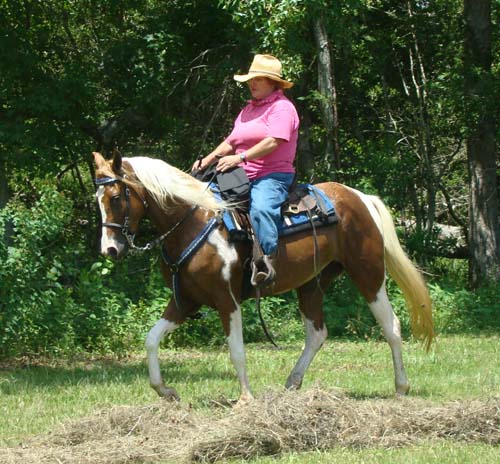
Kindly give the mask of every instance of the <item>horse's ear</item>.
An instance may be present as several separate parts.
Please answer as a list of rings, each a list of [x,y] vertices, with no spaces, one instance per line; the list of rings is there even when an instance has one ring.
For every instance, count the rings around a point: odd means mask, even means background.
[[[113,162],[112,166],[113,172],[118,173],[121,171],[122,165],[122,156],[118,149],[114,148],[113,151]]]
[[[92,157],[93,155],[94,162],[97,168],[98,169],[102,168],[106,163],[106,162],[103,156],[98,152],[92,152]]]

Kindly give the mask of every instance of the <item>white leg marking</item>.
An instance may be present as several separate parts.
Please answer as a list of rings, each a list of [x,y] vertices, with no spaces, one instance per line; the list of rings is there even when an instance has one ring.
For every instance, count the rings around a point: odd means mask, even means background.
[[[114,235],[108,227],[103,226],[101,233],[101,253],[106,254],[109,248],[115,248],[119,254],[123,251],[124,245],[118,241],[116,239]],[[108,222],[107,215],[104,204],[103,200],[104,192],[105,187],[101,185],[98,188],[96,195],[98,203],[100,209],[101,217],[103,223]]]
[[[149,332],[146,338],[145,346],[146,346],[148,361],[148,366],[150,382],[151,386],[160,393],[158,389],[165,388],[162,380],[159,362],[158,353],[159,344],[167,333],[172,332],[179,325],[165,319],[161,318]]]
[[[230,283],[231,271],[231,267],[238,261],[238,256],[234,245],[230,244],[225,240],[220,231],[216,230],[211,233],[208,239],[209,243],[216,248],[217,252],[221,258],[223,262],[222,273],[223,279]]]
[[[223,278],[228,284],[228,290],[236,309],[230,315],[230,331],[227,339],[229,347],[231,360],[236,370],[240,385],[240,394],[239,403],[243,403],[247,402],[253,398],[249,386],[246,368],[246,357],[243,337],[241,309],[232,291],[231,284],[231,267],[238,261],[238,256],[235,247],[227,242],[219,231],[215,230],[208,238],[208,242],[215,247],[223,262],[221,273]]]
[[[241,310],[238,304],[236,310],[230,314],[230,333],[227,339],[229,347],[231,360],[236,370],[240,384],[240,401],[244,402],[250,400],[252,397],[249,386],[249,383],[246,370],[246,357],[243,338]]]
[[[327,336],[327,330],[325,324],[322,329],[317,330],[314,326],[313,322],[303,317],[306,333],[306,343],[303,351],[300,357],[288,378],[286,385],[286,388],[300,388],[305,373],[319,349],[320,349]]]
[[[382,328],[385,337],[390,346],[392,354],[395,377],[396,392],[398,395],[405,394],[409,389],[409,382],[404,367],[402,355],[402,340],[401,335],[400,322],[394,312],[391,304],[388,298],[384,282],[377,295],[375,301],[369,304],[370,308],[376,319]]]

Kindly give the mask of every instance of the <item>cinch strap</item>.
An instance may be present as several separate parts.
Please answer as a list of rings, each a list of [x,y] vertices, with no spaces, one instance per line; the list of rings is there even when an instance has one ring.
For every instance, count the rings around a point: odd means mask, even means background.
[[[181,309],[181,305],[179,287],[179,275],[181,266],[198,250],[208,237],[208,236],[219,224],[219,220],[214,217],[207,223],[197,236],[181,254],[177,261],[173,261],[168,255],[165,246],[162,247],[162,257],[165,263],[169,268],[172,274],[172,289],[174,294],[174,298],[178,309]]]

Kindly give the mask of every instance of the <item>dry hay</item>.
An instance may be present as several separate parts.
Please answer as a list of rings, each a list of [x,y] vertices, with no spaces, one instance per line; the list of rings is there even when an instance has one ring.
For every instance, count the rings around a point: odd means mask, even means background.
[[[135,463],[164,461],[181,462],[215,462],[233,457],[248,458],[265,455],[274,455],[290,451],[326,450],[335,446],[368,447],[392,447],[412,444],[422,440],[445,439],[500,445],[500,396],[484,401],[453,402],[439,405],[415,399],[391,400],[356,400],[334,392],[329,392],[316,388],[305,392],[269,391],[249,405],[233,409],[214,406],[209,414],[193,411],[188,405],[163,402],[141,407],[116,407],[85,419],[68,423],[50,434],[34,437],[15,447],[0,449],[0,463]]]

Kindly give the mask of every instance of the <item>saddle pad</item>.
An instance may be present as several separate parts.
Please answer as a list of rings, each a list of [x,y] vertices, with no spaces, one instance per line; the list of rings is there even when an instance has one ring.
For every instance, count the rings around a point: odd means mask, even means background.
[[[324,192],[310,184],[301,186],[307,188],[309,195],[314,196],[317,204],[321,204],[321,208],[317,207],[314,211],[294,214],[287,214],[278,228],[279,236],[288,236],[300,232],[336,223],[338,220],[334,205]],[[222,218],[225,225],[229,232],[232,241],[236,241],[248,238],[246,230],[239,224],[238,215],[230,210],[225,210]],[[218,192],[214,192],[217,197]]]

